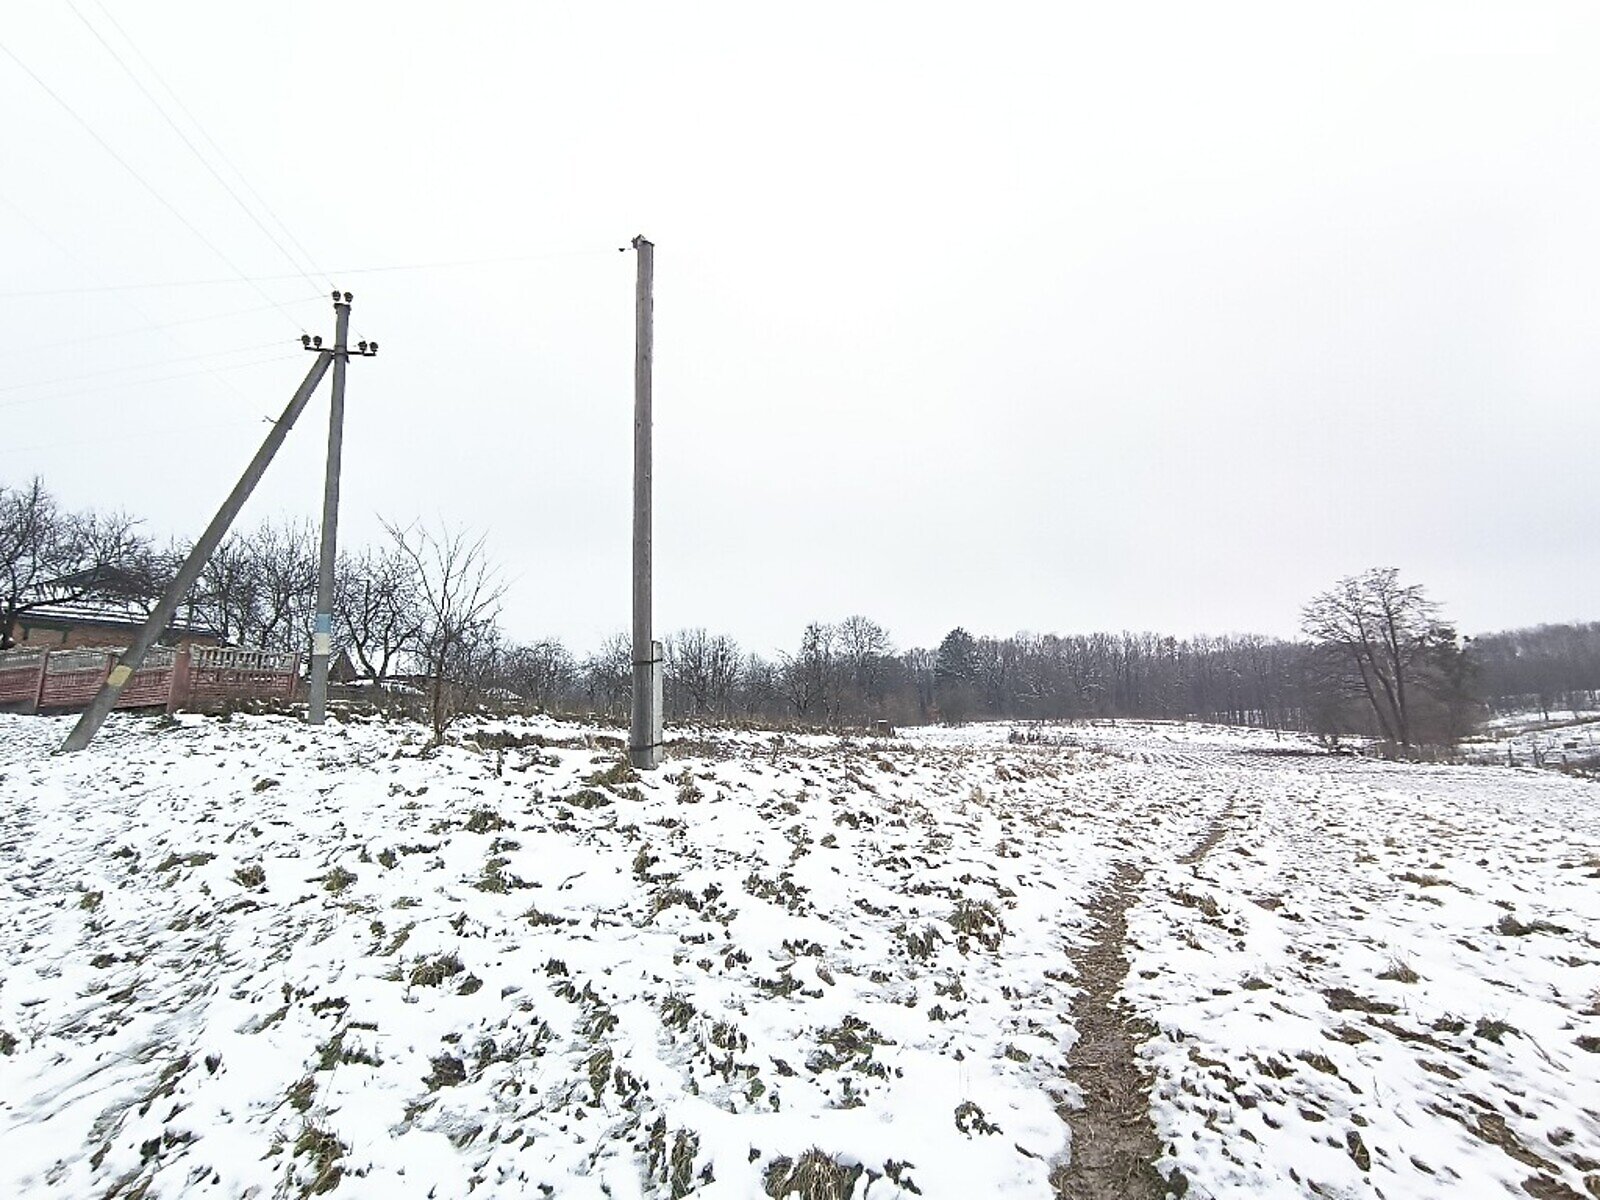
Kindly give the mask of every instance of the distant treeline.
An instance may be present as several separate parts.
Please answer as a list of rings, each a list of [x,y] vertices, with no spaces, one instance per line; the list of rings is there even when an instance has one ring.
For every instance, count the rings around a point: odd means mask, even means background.
[[[1539,709],[1548,716],[1552,711],[1600,708],[1600,621],[1574,624],[1551,624],[1479,636],[1470,642],[1469,652],[1476,671],[1479,695],[1495,710]]]
[[[745,652],[733,639],[694,628],[665,639],[667,719],[791,720],[826,725],[1003,719],[1182,718],[1319,732],[1366,732],[1360,712],[1331,702],[1324,656],[1309,642],[1243,635],[1182,639],[1150,633],[985,637],[954,629],[933,649],[897,650],[884,627],[859,615],[834,624],[808,625],[795,652],[768,657]],[[1549,625],[1462,640],[1467,694],[1481,712],[1488,710],[1595,708],[1600,704],[1600,622],[1577,625]],[[521,648],[506,662],[505,686],[548,707],[624,714],[629,694],[631,650],[620,634],[593,655],[577,660],[552,639]]]
[[[953,628],[935,648],[898,649],[887,628],[861,615],[806,626],[794,651],[763,655],[701,628],[683,629],[665,638],[667,720],[732,719],[828,726],[991,719],[1180,718],[1305,730],[1321,734],[1367,733],[1404,747],[1454,742],[1487,710],[1594,708],[1600,695],[1600,623],[1550,625],[1461,639],[1420,585],[1406,585],[1393,567],[1346,578],[1309,602],[1301,615],[1304,641],[1241,635],[1182,639],[1150,633],[1020,634],[997,639]],[[576,656],[554,638],[521,644],[505,636],[501,622],[506,590],[485,541],[457,531],[386,524],[386,539],[340,554],[335,580],[334,639],[352,674],[391,694],[426,693],[437,733],[463,708],[479,702],[516,703],[551,711],[625,714],[632,681],[632,646],[620,633],[589,655]],[[0,651],[33,611],[84,601],[111,603],[136,616],[150,609],[189,550],[185,543],[154,544],[127,514],[67,511],[38,479],[14,488],[0,482]],[[236,530],[217,548],[178,612],[182,623],[234,643],[306,653],[314,624],[319,544],[311,523],[291,520]]]

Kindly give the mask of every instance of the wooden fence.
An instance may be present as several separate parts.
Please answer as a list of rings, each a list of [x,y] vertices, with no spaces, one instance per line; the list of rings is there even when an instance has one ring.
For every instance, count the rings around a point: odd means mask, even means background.
[[[298,654],[258,650],[192,646],[184,649],[153,648],[118,696],[117,708],[164,708],[168,713],[183,708],[213,708],[239,699],[289,699],[298,676]],[[85,708],[107,678],[125,648],[56,650],[24,649],[0,652],[0,708],[25,712],[70,711]]]

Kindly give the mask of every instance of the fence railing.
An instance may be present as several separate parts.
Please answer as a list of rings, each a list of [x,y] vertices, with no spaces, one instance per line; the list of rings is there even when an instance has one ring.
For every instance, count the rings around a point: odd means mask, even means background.
[[[292,653],[251,649],[192,646],[184,650],[153,647],[119,694],[117,708],[210,708],[240,699],[289,699],[298,676],[299,656]],[[67,711],[84,708],[101,688],[126,647],[51,650],[26,648],[0,652],[0,708],[26,712]]]

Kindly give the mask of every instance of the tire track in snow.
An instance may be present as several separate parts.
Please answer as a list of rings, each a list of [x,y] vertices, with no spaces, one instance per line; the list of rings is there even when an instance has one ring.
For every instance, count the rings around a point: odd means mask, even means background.
[[[1071,1131],[1070,1160],[1052,1174],[1051,1182],[1061,1200],[1153,1200],[1186,1192],[1188,1183],[1180,1174],[1169,1182],[1152,1165],[1163,1151],[1150,1116],[1150,1076],[1138,1064],[1137,1047],[1149,1034],[1149,1025],[1133,1017],[1120,995],[1129,969],[1127,953],[1127,912],[1138,898],[1145,871],[1126,860],[1117,864],[1107,885],[1089,907],[1093,922],[1090,942],[1074,956],[1080,987],[1071,1009],[1078,1038],[1069,1057],[1067,1076],[1082,1095],[1082,1107],[1063,1106],[1059,1111]],[[1234,808],[1232,797],[1199,841],[1178,859],[1187,865],[1201,861],[1227,834]]]

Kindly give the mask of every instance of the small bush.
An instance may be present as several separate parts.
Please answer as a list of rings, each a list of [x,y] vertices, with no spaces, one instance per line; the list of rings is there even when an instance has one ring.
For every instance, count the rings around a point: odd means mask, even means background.
[[[306,1075],[298,1083],[289,1089],[287,1096],[289,1104],[298,1112],[306,1112],[311,1106],[316,1087],[314,1075]]]
[[[673,992],[662,1002],[662,1023],[667,1027],[686,1031],[689,1024],[696,1014],[696,1008],[685,999]]]
[[[671,1200],[678,1200],[689,1195],[693,1189],[693,1162],[699,1150],[699,1137],[690,1131],[677,1130],[669,1150],[666,1134],[666,1121],[664,1113],[650,1126],[647,1143],[647,1171],[650,1177],[668,1185]]]

